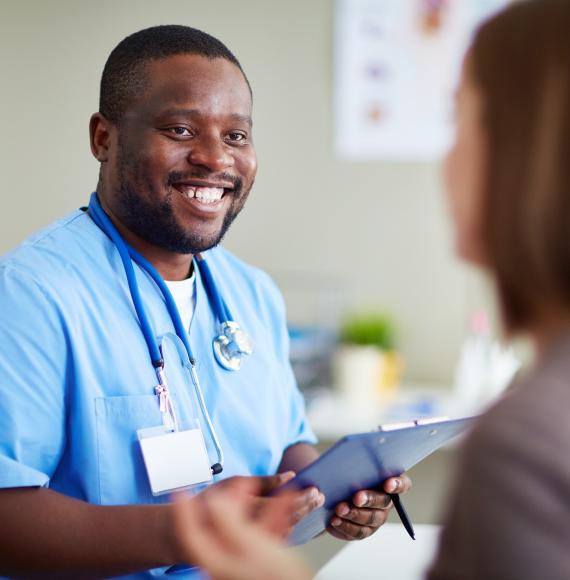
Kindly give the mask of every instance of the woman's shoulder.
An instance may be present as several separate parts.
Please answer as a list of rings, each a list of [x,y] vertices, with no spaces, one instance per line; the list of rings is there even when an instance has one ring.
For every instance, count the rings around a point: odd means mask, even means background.
[[[570,569],[569,535],[566,515],[570,499],[570,348],[569,339],[537,367],[516,381],[515,387],[478,421],[465,442],[458,464],[457,478],[449,506],[437,558],[427,578],[434,580],[453,578],[473,579],[502,578],[532,579],[541,578],[569,578],[563,571]]]
[[[496,464],[500,464],[502,469],[516,461],[529,465],[540,465],[540,470],[548,468],[554,472],[562,469],[569,470],[565,466],[568,462],[562,460],[570,455],[570,335],[560,341],[536,368],[532,369],[518,379],[506,395],[481,417],[466,442],[465,449],[466,460]],[[567,475],[570,479],[570,470]]]

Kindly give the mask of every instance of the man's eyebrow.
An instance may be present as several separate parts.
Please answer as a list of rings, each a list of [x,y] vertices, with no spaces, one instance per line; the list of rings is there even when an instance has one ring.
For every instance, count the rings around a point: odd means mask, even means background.
[[[159,118],[164,118],[166,117],[177,116],[200,117],[204,115],[197,109],[174,108],[170,108],[160,112]],[[252,118],[248,115],[235,114],[231,114],[228,116],[232,121],[240,123],[244,123],[251,127],[253,123]]]
[[[251,127],[253,125],[252,118],[248,115],[231,114],[230,117],[233,120],[242,123],[244,123]]]

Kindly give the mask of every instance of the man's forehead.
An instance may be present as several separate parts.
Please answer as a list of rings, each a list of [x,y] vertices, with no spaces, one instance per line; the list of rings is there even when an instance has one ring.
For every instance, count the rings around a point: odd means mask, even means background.
[[[241,70],[234,63],[222,58],[208,58],[200,55],[184,54],[148,61],[143,72],[145,89],[143,98],[158,95],[176,105],[182,105],[190,98],[209,98],[213,95],[233,101],[241,110],[235,112],[245,114],[245,109],[251,110],[251,93],[247,82]]]
[[[222,57],[212,58],[196,54],[181,54],[158,59],[151,59],[143,63],[147,79],[151,81],[163,81],[167,80],[185,82],[190,82],[198,80],[202,83],[207,82],[211,83],[218,82],[232,82],[232,84],[241,85],[249,90],[245,76],[238,66]]]
[[[139,71],[137,82],[139,86],[124,113],[125,118],[150,117],[157,119],[188,117],[197,117],[207,112],[218,115],[251,125],[252,105],[251,92],[243,74],[239,68],[223,58],[212,59],[198,55],[187,54],[146,61],[144,69]]]
[[[140,63],[140,67],[131,78],[131,98],[121,115],[126,119],[151,119],[164,121],[185,116],[197,118],[202,113],[204,117],[217,117],[252,125],[252,97],[248,82],[240,68],[226,59],[218,57],[212,58],[194,54],[183,54],[149,60]]]

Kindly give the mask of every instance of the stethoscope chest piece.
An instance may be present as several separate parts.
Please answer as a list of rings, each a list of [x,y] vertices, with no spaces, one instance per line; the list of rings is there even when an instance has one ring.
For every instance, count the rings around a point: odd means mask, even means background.
[[[226,321],[221,324],[221,334],[213,339],[213,348],[216,360],[221,366],[227,370],[238,371],[241,367],[243,356],[252,354],[253,350],[251,339],[239,326],[235,321]]]

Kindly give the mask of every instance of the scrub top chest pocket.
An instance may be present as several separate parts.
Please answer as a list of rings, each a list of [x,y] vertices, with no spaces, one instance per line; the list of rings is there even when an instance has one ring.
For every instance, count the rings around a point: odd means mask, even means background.
[[[156,383],[143,386],[147,394],[95,398],[100,502],[104,504],[134,503],[163,501],[155,495],[169,491],[171,487],[161,488],[165,481],[182,482],[181,486],[186,487],[197,482],[189,474],[196,473],[195,479],[208,480],[204,476],[204,470],[198,468],[205,462],[209,464],[205,445],[193,447],[199,441],[198,432],[191,435],[177,435],[176,442],[169,440],[165,449],[148,437],[165,434],[158,394],[153,394]],[[159,340],[164,359],[164,371],[172,404],[177,414],[179,433],[197,429],[201,432],[190,376],[175,335],[166,335]],[[153,493],[141,448],[140,439],[146,439],[149,457],[155,457],[150,463],[155,468],[167,465],[164,471],[154,476],[155,488]],[[173,459],[178,455],[178,464],[162,463],[168,453]],[[156,448],[161,448],[162,457],[156,456]],[[187,481],[182,481],[184,473]]]
[[[144,503],[152,503],[156,501],[153,497],[149,486],[137,436],[137,429],[154,427],[162,423],[156,395],[145,395],[108,397],[95,399],[100,503],[106,505]]]

